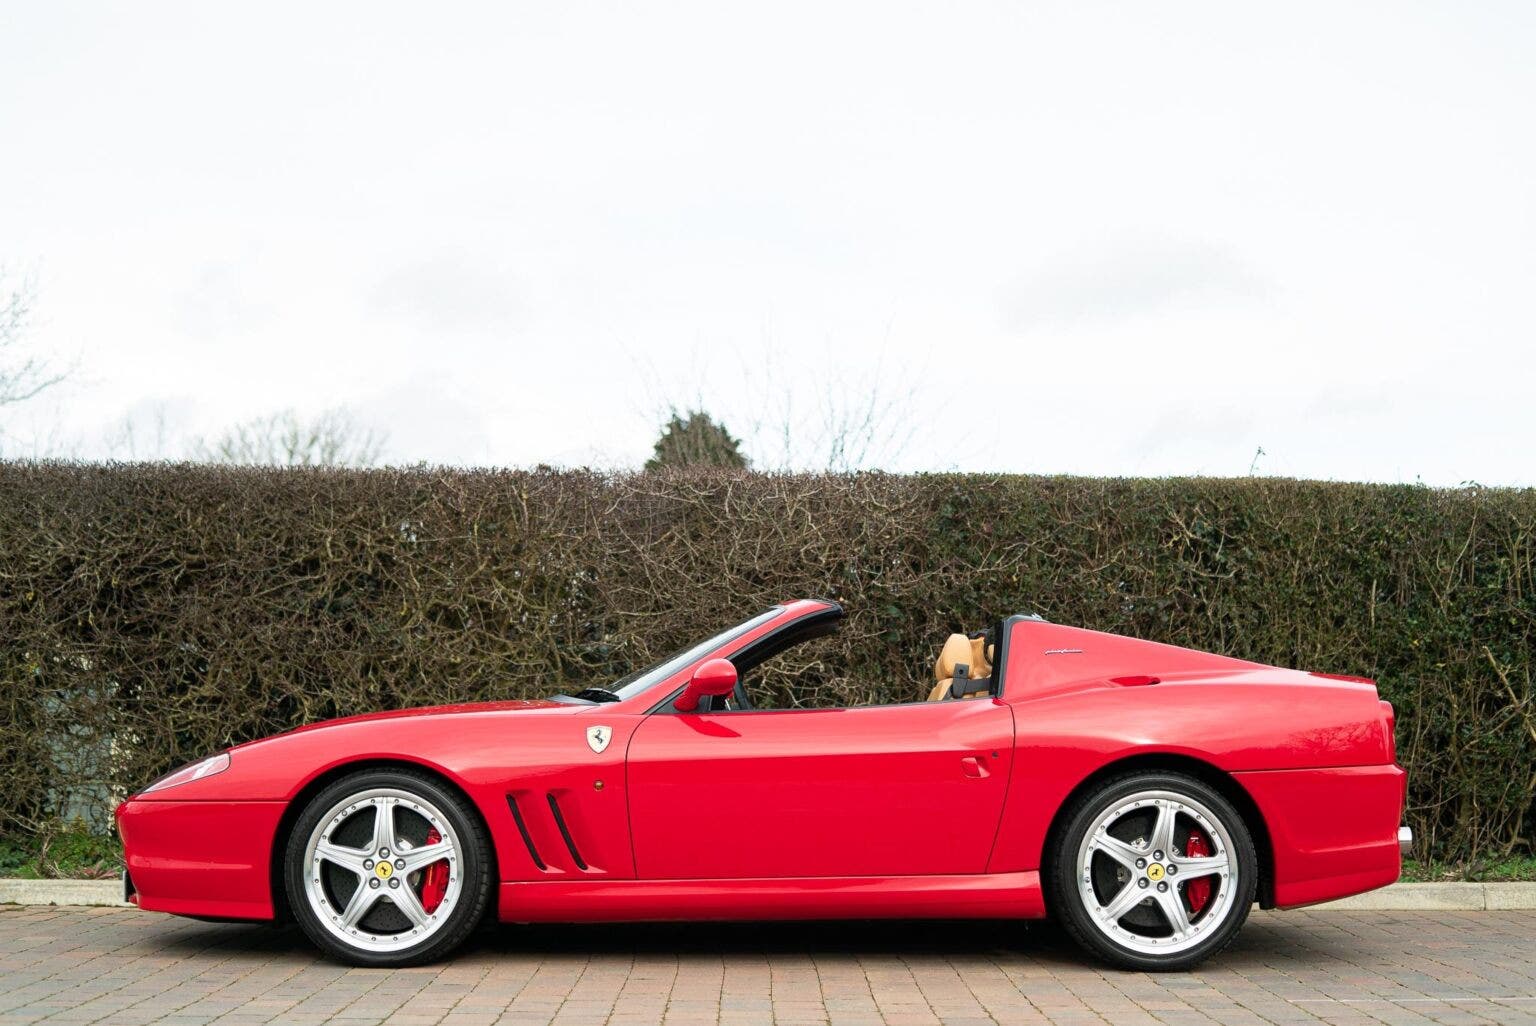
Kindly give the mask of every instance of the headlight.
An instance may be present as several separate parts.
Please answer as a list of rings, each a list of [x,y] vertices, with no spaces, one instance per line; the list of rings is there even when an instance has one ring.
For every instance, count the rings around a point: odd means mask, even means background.
[[[139,794],[146,794],[159,791],[219,773],[228,768],[230,764],[230,755],[225,752],[182,767],[160,778],[142,790]]]

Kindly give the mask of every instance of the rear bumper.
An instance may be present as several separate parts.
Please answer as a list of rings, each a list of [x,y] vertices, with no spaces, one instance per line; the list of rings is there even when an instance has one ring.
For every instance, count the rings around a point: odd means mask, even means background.
[[[1399,879],[1404,840],[1402,820],[1405,773],[1396,765],[1248,772],[1234,774],[1261,810],[1273,849],[1274,902],[1277,907],[1293,907],[1331,900],[1389,885]]]
[[[271,848],[286,802],[200,802],[129,799],[116,809],[116,823],[124,848],[124,899],[148,910],[214,918],[270,920],[274,915],[271,887]]]

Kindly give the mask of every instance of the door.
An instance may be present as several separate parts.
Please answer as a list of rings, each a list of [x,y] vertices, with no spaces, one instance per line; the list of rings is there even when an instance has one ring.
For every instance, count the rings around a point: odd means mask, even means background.
[[[637,875],[642,879],[676,879],[889,876],[984,873],[1000,820],[1013,756],[1012,708],[991,699],[848,708],[651,714],[635,731],[627,752],[627,780]]]

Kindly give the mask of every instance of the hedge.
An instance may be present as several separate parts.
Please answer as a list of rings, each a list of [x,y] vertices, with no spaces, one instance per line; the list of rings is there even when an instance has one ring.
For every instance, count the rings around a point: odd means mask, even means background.
[[[1531,660],[1536,621],[1536,492],[1242,479],[1123,480],[983,475],[764,476],[734,471],[624,475],[550,471],[241,469],[204,466],[0,463],[0,831],[29,831],[78,812],[101,818],[113,795],[207,751],[318,719],[380,708],[549,694],[601,683],[785,597],[829,596],[849,609],[845,629],[766,681],[783,703],[819,704],[908,700],[920,694],[941,638],[1015,612],[1288,666],[1373,677],[1398,711],[1399,759],[1410,769],[1410,821],[1435,857],[1454,862],[1530,851],[1536,822],[1536,702]]]

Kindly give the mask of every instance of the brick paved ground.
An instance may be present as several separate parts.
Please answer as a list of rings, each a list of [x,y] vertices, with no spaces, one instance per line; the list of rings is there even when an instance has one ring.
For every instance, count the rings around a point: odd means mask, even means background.
[[[320,960],[296,930],[197,923],[133,910],[0,907],[0,1024],[27,1023],[413,1024],[570,1023],[1115,1023],[1524,1023],[1536,1025],[1536,913],[1255,913],[1235,948],[1193,974],[1152,975],[1110,972],[1088,962],[1054,929],[997,923],[749,925],[499,928],[488,931],[451,963],[401,972],[347,969]]]

